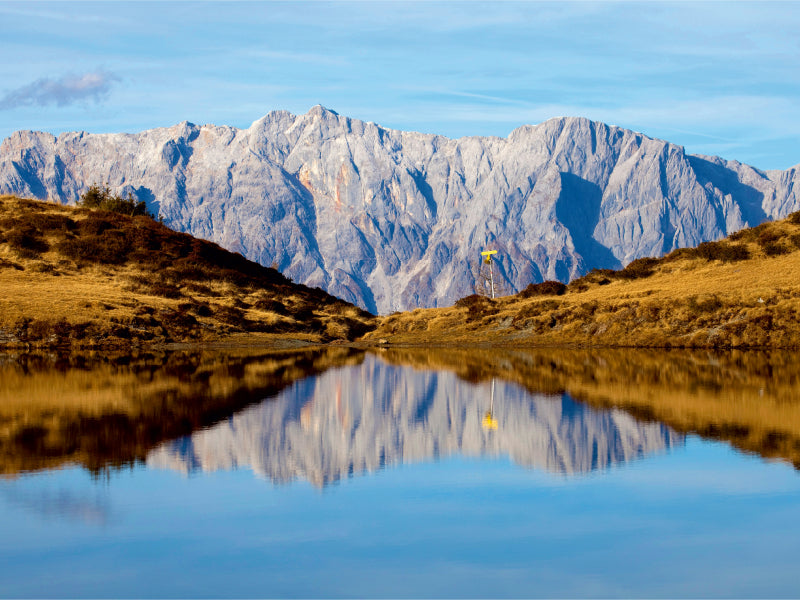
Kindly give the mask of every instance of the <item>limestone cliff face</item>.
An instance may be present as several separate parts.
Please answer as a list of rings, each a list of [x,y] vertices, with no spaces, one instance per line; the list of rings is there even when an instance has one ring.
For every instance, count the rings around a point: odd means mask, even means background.
[[[472,267],[482,249],[497,248],[500,276],[514,291],[545,278],[566,281],[595,267],[619,267],[641,256],[653,256],[723,236],[738,229],[783,216],[800,207],[799,169],[762,172],[737,162],[685,154],[683,148],[630,131],[580,118],[558,118],[516,129],[506,138],[469,137],[453,140],[439,136],[385,129],[371,123],[350,119],[318,106],[301,117],[277,110],[244,129],[185,123],[135,134],[66,133],[57,137],[44,133],[18,131],[0,145],[0,192],[72,202],[92,183],[108,184],[114,192],[132,193],[172,227],[210,240],[268,266],[274,263],[289,277],[382,313],[422,306],[444,306],[473,291]]]
[[[240,413],[214,427],[163,445],[148,455],[148,466],[184,471],[250,468],[259,475],[279,483],[301,478],[318,485],[402,463],[428,461],[454,455],[471,456],[508,457],[520,466],[545,469],[556,473],[577,474],[605,468],[682,444],[683,437],[656,423],[641,424],[621,410],[597,411],[563,396],[532,395],[517,386],[496,380],[492,413],[498,424],[495,430],[485,428],[481,422],[492,405],[491,384],[472,385],[447,372],[425,372],[406,367],[389,366],[370,356],[361,365],[331,371],[298,383],[275,398]]]

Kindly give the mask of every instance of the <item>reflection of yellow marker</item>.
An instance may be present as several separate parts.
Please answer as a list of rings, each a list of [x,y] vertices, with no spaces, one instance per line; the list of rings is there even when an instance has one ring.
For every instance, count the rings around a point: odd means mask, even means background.
[[[498,427],[498,423],[496,419],[494,419],[493,414],[494,395],[495,381],[493,377],[492,381],[491,394],[490,410],[486,412],[482,422],[483,428],[490,430],[496,430]]]

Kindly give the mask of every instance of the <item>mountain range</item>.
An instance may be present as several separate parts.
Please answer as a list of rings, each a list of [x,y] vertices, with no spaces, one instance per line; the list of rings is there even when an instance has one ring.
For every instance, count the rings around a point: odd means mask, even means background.
[[[109,186],[114,193],[132,194],[174,229],[208,239],[264,265],[273,266],[296,281],[317,287],[378,314],[421,307],[447,306],[474,291],[475,269],[482,250],[497,249],[496,276],[504,288],[514,292],[540,280],[571,280],[594,268],[618,268],[642,256],[660,256],[676,248],[692,246],[800,209],[800,165],[784,171],[762,171],[732,160],[687,154],[682,147],[638,133],[581,118],[563,117],[517,128],[507,137],[466,137],[458,139],[388,129],[316,106],[304,115],[273,111],[246,129],[188,123],[131,134],[16,132],[0,144],[0,192],[72,203],[93,183]]]

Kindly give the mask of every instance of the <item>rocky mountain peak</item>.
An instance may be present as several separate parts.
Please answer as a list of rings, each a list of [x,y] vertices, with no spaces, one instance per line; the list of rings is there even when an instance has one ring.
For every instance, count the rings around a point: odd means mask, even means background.
[[[72,202],[93,182],[108,184],[114,193],[132,193],[172,227],[211,240],[266,265],[277,264],[286,275],[380,313],[423,306],[445,306],[474,291],[473,270],[482,250],[490,246],[499,251],[496,276],[511,291],[545,279],[569,280],[594,268],[617,268],[641,256],[658,256],[677,247],[692,246],[800,209],[798,169],[763,172],[738,162],[686,154],[683,148],[639,133],[578,117],[560,117],[515,129],[507,138],[473,136],[458,139],[389,129],[346,117],[317,104],[303,116],[274,110],[245,129],[188,123],[126,135],[15,133],[0,145],[0,192]]]

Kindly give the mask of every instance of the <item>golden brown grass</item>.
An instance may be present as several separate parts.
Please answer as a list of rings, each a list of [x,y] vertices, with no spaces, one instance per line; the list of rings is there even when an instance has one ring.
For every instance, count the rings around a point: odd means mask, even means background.
[[[294,284],[275,270],[264,268],[213,244],[172,231],[145,216],[129,217],[103,211],[67,207],[56,204],[1,196],[0,205],[0,345],[124,346],[176,342],[210,342],[248,331],[261,341],[291,338],[314,342],[352,339],[369,330],[373,320],[369,314],[318,289]]]
[[[641,260],[621,272],[604,271],[592,273],[570,284],[564,295],[534,295],[523,293],[494,300],[469,297],[448,308],[418,310],[381,318],[378,327],[363,338],[374,343],[380,340],[393,344],[478,344],[616,346],[641,347],[800,347],[800,214],[732,235],[732,239],[674,252],[666,258]]]

